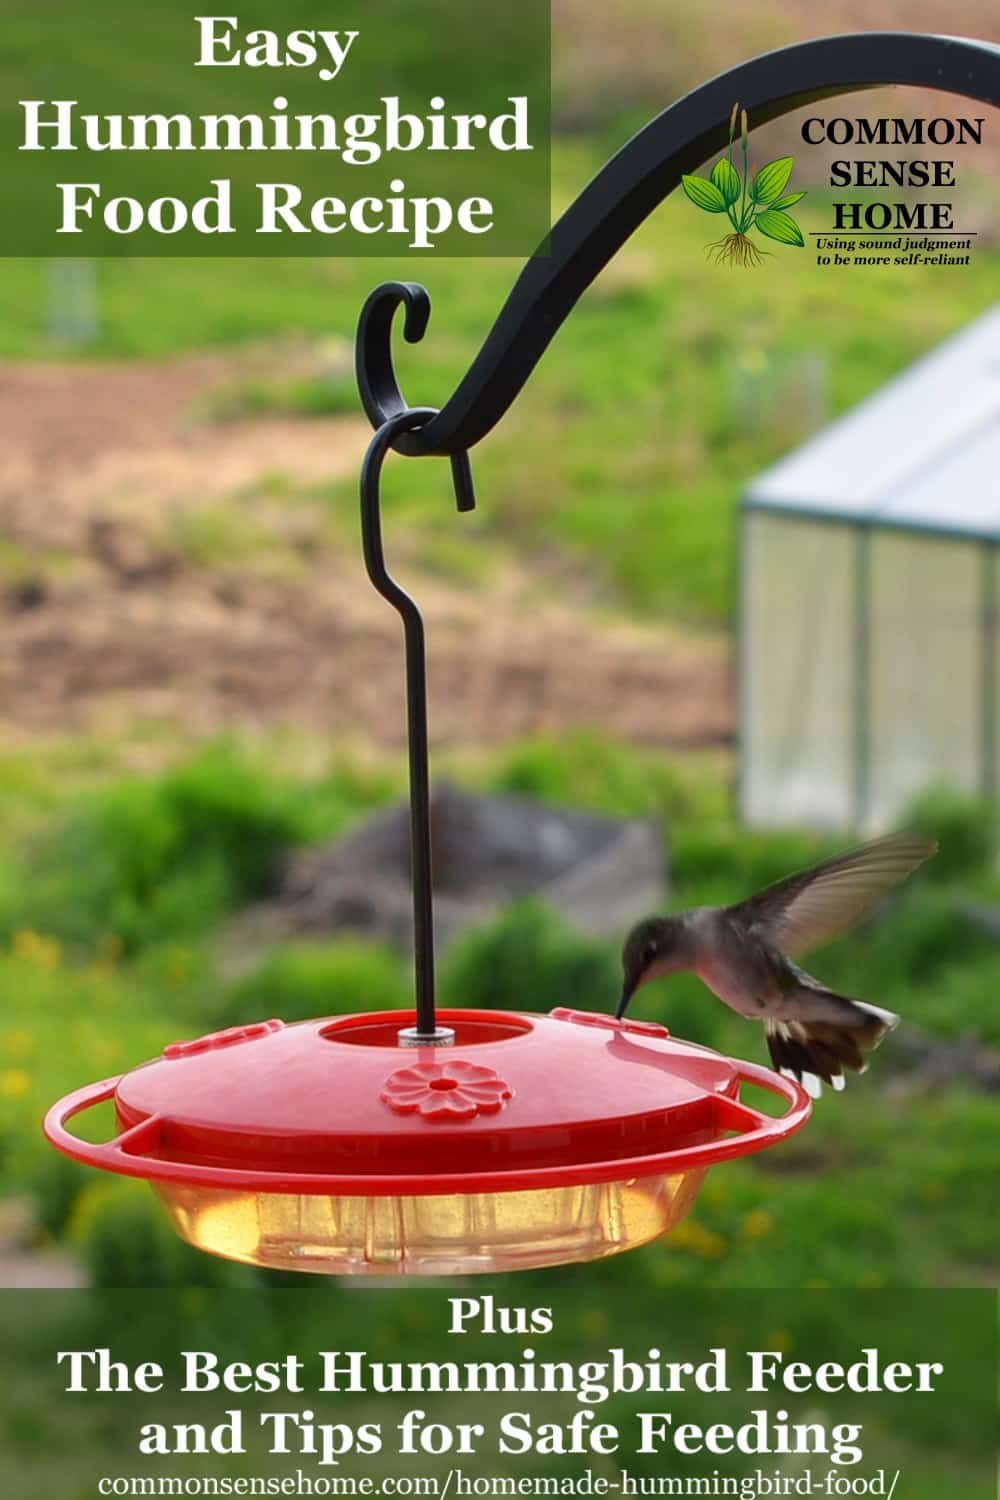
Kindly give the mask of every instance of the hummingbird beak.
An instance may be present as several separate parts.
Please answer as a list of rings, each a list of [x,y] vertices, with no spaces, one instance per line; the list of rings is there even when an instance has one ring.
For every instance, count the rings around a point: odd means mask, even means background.
[[[625,1011],[634,992],[636,986],[626,983],[623,988],[617,1007],[615,1014],[615,1018],[619,1020],[623,1018]]]

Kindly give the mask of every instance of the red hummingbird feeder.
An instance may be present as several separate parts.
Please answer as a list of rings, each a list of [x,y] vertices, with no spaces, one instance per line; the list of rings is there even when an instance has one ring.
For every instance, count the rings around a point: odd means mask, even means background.
[[[289,1025],[271,1020],[171,1045],[160,1058],[67,1096],[48,1112],[44,1129],[53,1146],[87,1165],[150,1181],[180,1235],[202,1250],[259,1266],[326,1273],[448,1274],[522,1269],[607,1256],[665,1235],[688,1211],[710,1166],[775,1145],[806,1123],[812,1103],[800,1085],[773,1072],[672,1038],[662,1026],[558,1007],[548,1015],[435,1009],[430,826],[424,635],[420,610],[385,568],[381,537],[380,479],[387,453],[449,456],[459,510],[475,506],[468,450],[500,420],[581,293],[653,208],[692,170],[725,143],[734,98],[759,122],[836,93],[893,82],[940,89],[1000,106],[1000,47],[958,38],[868,33],[809,42],[755,59],[706,84],[657,117],[608,163],[553,228],[544,253],[529,260],[470,370],[441,411],[409,406],[396,380],[390,347],[394,314],[403,305],[407,340],[421,340],[431,311],[426,290],[412,283],[386,283],[368,297],[357,330],[357,372],[362,401],[376,431],[361,469],[361,510],[365,561],[372,583],[403,617],[406,650],[416,1006],[412,1013],[362,1014]],[[113,1098],[118,1134],[105,1144],[87,1144],[65,1128],[73,1116]],[[744,1084],[770,1090],[787,1106],[779,1118],[762,1113],[739,1097]]]
[[[329,1273],[446,1274],[520,1269],[599,1257],[637,1246],[669,1231],[690,1209],[709,1165],[773,1145],[806,1122],[811,1101],[787,1078],[672,1039],[663,1027],[560,1008],[548,1016],[468,1010],[440,1014],[454,1037],[448,1045],[411,1045],[400,1041],[400,1014],[368,1014],[285,1026],[277,1019],[173,1045],[159,1059],[71,1095],[53,1108],[44,1127],[53,1145],[86,1164],[151,1181],[179,1235],[202,1250],[267,1267]],[[111,1142],[91,1146],[66,1131],[69,1118],[113,1096],[119,1133]],[[760,1113],[738,1098],[741,1083],[758,1084],[781,1095],[789,1109],[779,1120]]]

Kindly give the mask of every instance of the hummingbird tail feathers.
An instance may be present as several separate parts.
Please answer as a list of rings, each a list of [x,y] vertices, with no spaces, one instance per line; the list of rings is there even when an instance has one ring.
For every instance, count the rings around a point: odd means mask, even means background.
[[[844,1067],[863,1074],[867,1067],[867,1056],[898,1023],[899,1018],[895,1013],[828,991],[822,991],[825,1013],[822,1019],[768,1020],[766,1028],[771,1059],[777,1069],[795,1078],[815,1096],[822,1080],[838,1091],[844,1087]],[[830,1017],[831,1009],[839,1012],[836,1020]]]

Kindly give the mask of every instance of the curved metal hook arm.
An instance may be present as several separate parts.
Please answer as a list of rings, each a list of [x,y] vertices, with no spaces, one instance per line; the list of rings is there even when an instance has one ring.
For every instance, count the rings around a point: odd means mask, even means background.
[[[419,429],[402,431],[393,445],[403,454],[466,454],[506,412],[577,300],[631,234],[688,173],[727,143],[729,114],[735,100],[745,107],[756,126],[806,104],[855,90],[894,84],[934,88],[1000,107],[1000,47],[987,42],[909,33],[866,33],[818,39],[790,46],[741,64],[690,93],[651,121],[607,163],[553,227],[547,250],[528,261],[467,374],[438,414]],[[366,412],[375,427],[407,408],[392,365],[391,328],[397,307],[405,306],[404,338],[419,342],[428,324],[431,302],[423,286],[395,281],[378,287],[366,301],[358,328],[357,375]]]
[[[437,414],[432,407],[398,412],[382,425],[371,440],[362,465],[360,492],[363,547],[366,570],[374,587],[402,617],[404,629],[410,788],[411,862],[414,923],[414,952],[416,995],[416,1028],[406,1039],[428,1043],[451,1041],[452,1033],[436,1026],[433,932],[432,879],[425,642],[423,620],[417,604],[389,573],[384,556],[380,510],[381,472],[388,452],[400,434],[414,431]]]

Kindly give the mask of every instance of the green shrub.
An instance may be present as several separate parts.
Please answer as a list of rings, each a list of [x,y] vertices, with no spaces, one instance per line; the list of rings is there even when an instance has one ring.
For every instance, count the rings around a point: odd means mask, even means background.
[[[268,887],[281,854],[289,847],[316,837],[334,817],[334,806],[345,799],[332,786],[315,797],[308,788],[270,776],[227,746],[206,749],[191,761],[156,778],[122,782],[84,801],[60,824],[35,841],[20,882],[0,882],[0,922],[10,932],[26,925],[86,948],[113,937],[130,954],[162,939],[204,932],[232,907],[258,897]]]
[[[30,1184],[38,1228],[43,1234],[55,1239],[61,1237],[73,1216],[80,1195],[86,1188],[87,1178],[78,1164],[61,1153],[47,1148],[44,1153],[35,1152]]]
[[[721,810],[717,779],[706,773],[704,766],[693,772],[689,765],[656,752],[644,751],[592,732],[580,731],[553,739],[539,737],[520,743],[508,751],[489,781],[495,790],[519,793],[550,802],[569,804],[620,817],[702,818]]]
[[[940,849],[926,867],[928,877],[940,883],[980,875],[991,868],[997,848],[997,808],[988,802],[973,798],[943,783],[927,788],[911,803],[902,821],[907,826],[938,840]]]
[[[869,988],[867,958],[862,954],[865,996],[878,1002],[881,995],[909,1021],[937,1040],[952,1042],[973,1039],[993,1049],[1000,1045],[1000,1012],[995,1002],[1000,985],[1000,953],[996,944],[979,934],[960,929],[949,950],[940,954],[934,966],[926,971],[920,984]],[[886,1060],[891,1063],[891,1051]]]
[[[443,1002],[455,1007],[512,1009],[545,1012],[558,1006],[608,1011],[613,1008],[620,989],[620,967],[614,945],[589,940],[569,931],[549,910],[534,902],[514,906],[495,921],[460,938],[448,955],[442,971],[441,988]]]
[[[995,941],[973,929],[963,917],[954,890],[942,890],[928,883],[905,886],[887,898],[867,925],[832,948],[821,964],[823,977],[835,986],[862,991],[863,998],[895,1008],[894,1000],[907,1011],[909,996],[920,987],[938,984],[943,973],[957,964],[976,970],[996,949]]]
[[[469,933],[450,951],[442,970],[441,989],[443,1003],[457,1007],[525,1010],[544,1014],[559,1006],[610,1013],[615,1009],[622,983],[618,942],[589,939],[567,928],[553,912],[538,903],[528,902],[512,907],[492,924]],[[645,986],[629,1011],[635,1019],[661,1022],[677,1037],[713,1047],[723,1042],[730,1014],[692,975],[680,975]]]
[[[402,960],[390,951],[356,942],[347,941],[330,944],[291,943],[274,948],[256,971],[232,985],[225,997],[215,1022],[219,1026],[237,1025],[276,1017],[289,1022],[348,1012],[403,1008],[412,1002],[412,986]]]
[[[815,864],[835,851],[837,844],[829,839],[798,831],[750,832],[733,823],[690,823],[671,831],[672,873],[682,904],[738,901],[793,872]]]
[[[163,1210],[145,1184],[125,1178],[95,1180],[78,1197],[70,1221],[70,1237],[80,1251],[92,1285],[99,1287],[163,1287],[198,1285],[221,1287],[253,1286],[256,1278],[253,1270],[197,1251],[178,1238],[170,1227]]]

